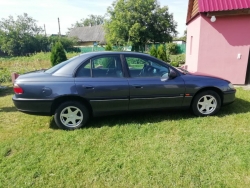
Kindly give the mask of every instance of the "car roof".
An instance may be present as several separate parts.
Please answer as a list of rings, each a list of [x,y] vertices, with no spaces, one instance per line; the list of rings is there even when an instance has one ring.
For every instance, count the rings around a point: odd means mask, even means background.
[[[84,61],[93,57],[103,55],[118,55],[125,54],[134,55],[138,55],[148,57],[153,57],[148,54],[141,53],[137,52],[112,51],[101,51],[97,52],[89,52],[81,54],[77,56],[75,56],[76,58],[69,63],[59,69],[53,73],[53,75],[62,76],[72,76],[72,74],[76,68],[80,64]]]
[[[111,54],[111,55],[114,54],[122,54],[137,55],[141,55],[150,56],[149,54],[137,52],[125,51],[100,51],[96,52],[89,52],[81,54],[79,55],[82,56],[89,56],[89,57],[98,55]]]

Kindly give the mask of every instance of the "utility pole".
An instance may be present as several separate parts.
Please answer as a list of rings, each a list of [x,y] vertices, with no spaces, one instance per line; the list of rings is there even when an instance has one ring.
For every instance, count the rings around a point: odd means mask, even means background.
[[[44,23],[44,27],[45,35],[46,37],[46,28]]]
[[[59,39],[61,36],[60,25],[60,21],[58,17],[58,21],[59,33]]]

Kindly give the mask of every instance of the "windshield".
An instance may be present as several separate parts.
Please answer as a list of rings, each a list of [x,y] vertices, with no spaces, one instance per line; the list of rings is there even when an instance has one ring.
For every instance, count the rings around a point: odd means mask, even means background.
[[[58,70],[62,67],[69,63],[73,60],[79,56],[76,56],[72,58],[60,63],[45,71],[45,73],[49,73],[50,74]]]

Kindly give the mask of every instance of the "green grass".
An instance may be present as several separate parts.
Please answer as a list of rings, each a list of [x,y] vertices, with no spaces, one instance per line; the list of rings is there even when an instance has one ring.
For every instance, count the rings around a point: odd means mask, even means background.
[[[8,88],[0,91],[0,187],[249,187],[250,183],[250,128],[249,124],[250,110],[250,98],[249,91],[238,89],[236,102],[222,108],[218,115],[211,117],[199,118],[194,116],[188,111],[166,111],[139,113],[96,118],[91,120],[84,129],[73,131],[65,131],[57,129],[51,117],[35,116],[29,115],[16,111],[11,100],[12,94],[11,84],[7,84]]]

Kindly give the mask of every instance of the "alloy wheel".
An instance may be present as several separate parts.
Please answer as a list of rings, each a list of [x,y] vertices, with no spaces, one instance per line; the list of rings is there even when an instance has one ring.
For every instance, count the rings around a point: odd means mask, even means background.
[[[197,104],[197,108],[200,113],[204,115],[208,115],[212,113],[216,110],[217,105],[217,101],[215,97],[211,95],[206,95],[202,96],[199,100]]]
[[[78,108],[74,106],[69,106],[65,108],[61,111],[60,115],[60,119],[63,125],[67,127],[73,128],[79,126],[83,120],[84,117],[82,111]]]

